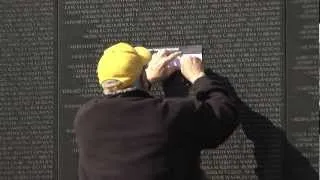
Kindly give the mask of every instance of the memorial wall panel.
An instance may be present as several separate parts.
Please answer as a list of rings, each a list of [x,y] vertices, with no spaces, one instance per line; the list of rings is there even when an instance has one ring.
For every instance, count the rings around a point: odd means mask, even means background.
[[[1,12],[0,40],[1,48],[0,52],[1,56],[0,65],[0,152],[0,180],[20,180],[31,179],[36,180],[53,179],[57,179],[57,149],[57,123],[57,95],[57,83],[56,79],[57,73],[57,55],[56,10],[55,1],[48,0],[44,0],[39,3],[35,0],[24,1],[22,0],[14,0],[1,3]]]
[[[128,1],[110,1],[106,2],[98,1],[65,0],[60,2],[61,36],[61,74],[62,79],[60,92],[62,92],[60,102],[64,112],[61,116],[61,139],[67,144],[61,148],[61,174],[69,179],[74,175],[74,171],[70,171],[70,166],[77,161],[75,141],[72,131],[72,121],[78,107],[92,97],[98,95],[101,91],[97,86],[95,75],[95,64],[105,47],[117,41],[122,40],[150,47],[173,46],[196,44],[201,44],[204,49],[203,54],[206,67],[225,76],[229,77],[239,95],[248,105],[251,109],[266,117],[275,126],[281,128],[284,122],[284,78],[283,15],[284,2],[278,1],[255,1],[249,0],[241,1],[168,1],[164,2],[156,1]],[[255,147],[255,142],[246,136],[252,132],[246,132],[241,128],[224,144],[215,150],[207,150],[202,152],[202,167],[211,179],[256,179],[263,176],[267,179],[281,179],[282,165],[282,134],[278,131],[271,131],[262,120],[258,126],[261,134],[259,137],[268,144]],[[258,175],[254,169],[262,168],[255,156],[256,150],[264,161],[265,170]],[[158,97],[164,94],[158,86],[152,93]],[[242,119],[249,119],[253,117],[248,111],[242,113]],[[267,151],[270,147],[273,151]],[[76,170],[77,166],[72,166]]]
[[[286,68],[287,72],[286,85],[286,90],[287,98],[286,102],[287,106],[287,116],[286,129],[288,140],[306,157],[310,160],[314,168],[319,169],[319,85],[319,46],[318,35],[319,31],[318,27],[319,15],[319,0],[310,0],[308,1],[288,1],[287,6],[287,39],[286,43],[287,45]],[[299,171],[299,168],[294,170]]]

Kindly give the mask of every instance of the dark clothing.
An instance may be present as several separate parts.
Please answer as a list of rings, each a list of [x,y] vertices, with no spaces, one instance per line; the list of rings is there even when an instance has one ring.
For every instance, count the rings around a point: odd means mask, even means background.
[[[79,180],[198,180],[200,175],[200,151],[205,148],[215,148],[220,144],[231,134],[238,124],[234,98],[221,81],[207,77],[201,77],[193,84],[196,97],[180,98],[156,98],[141,90],[137,90],[118,95],[98,97],[88,102],[78,111],[75,121],[76,136],[79,147]]]

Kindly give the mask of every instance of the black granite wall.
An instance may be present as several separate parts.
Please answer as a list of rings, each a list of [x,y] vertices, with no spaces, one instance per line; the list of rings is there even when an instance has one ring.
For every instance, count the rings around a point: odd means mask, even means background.
[[[202,152],[202,166],[209,179],[222,180],[250,179],[281,180],[287,179],[308,180],[318,179],[319,159],[319,122],[318,87],[319,75],[318,16],[319,12],[317,0],[297,0],[293,1],[275,0],[173,0],[41,0],[13,0],[0,3],[1,24],[0,29],[0,161],[0,179],[8,180],[21,179],[46,180],[44,179],[77,180],[77,152],[72,126],[73,119],[78,107],[92,97],[101,93],[96,80],[95,73],[96,62],[105,47],[118,41],[126,41],[151,47],[190,45],[203,45],[203,57],[206,68],[223,76],[227,77],[242,101],[241,116],[241,126],[224,144],[215,149]],[[157,96],[164,95],[160,87],[153,89],[152,93]]]

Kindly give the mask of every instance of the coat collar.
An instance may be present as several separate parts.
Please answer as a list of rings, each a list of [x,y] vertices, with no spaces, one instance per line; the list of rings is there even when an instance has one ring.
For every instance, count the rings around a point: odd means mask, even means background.
[[[115,94],[103,95],[110,98],[119,97],[144,97],[148,98],[152,97],[149,93],[143,90],[137,89],[134,90],[121,93]]]

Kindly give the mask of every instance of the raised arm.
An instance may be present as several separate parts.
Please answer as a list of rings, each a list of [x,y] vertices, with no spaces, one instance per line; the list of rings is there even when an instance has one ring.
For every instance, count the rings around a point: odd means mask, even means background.
[[[202,64],[200,60],[192,57],[183,57],[181,61],[181,71],[184,76],[192,83],[193,92],[195,92],[195,114],[193,119],[194,121],[194,134],[197,140],[200,144],[201,148],[213,148],[224,142],[232,133],[235,129],[239,123],[237,117],[236,98],[234,93],[232,93],[227,85],[222,79],[217,76],[213,75],[209,76],[205,75]]]

